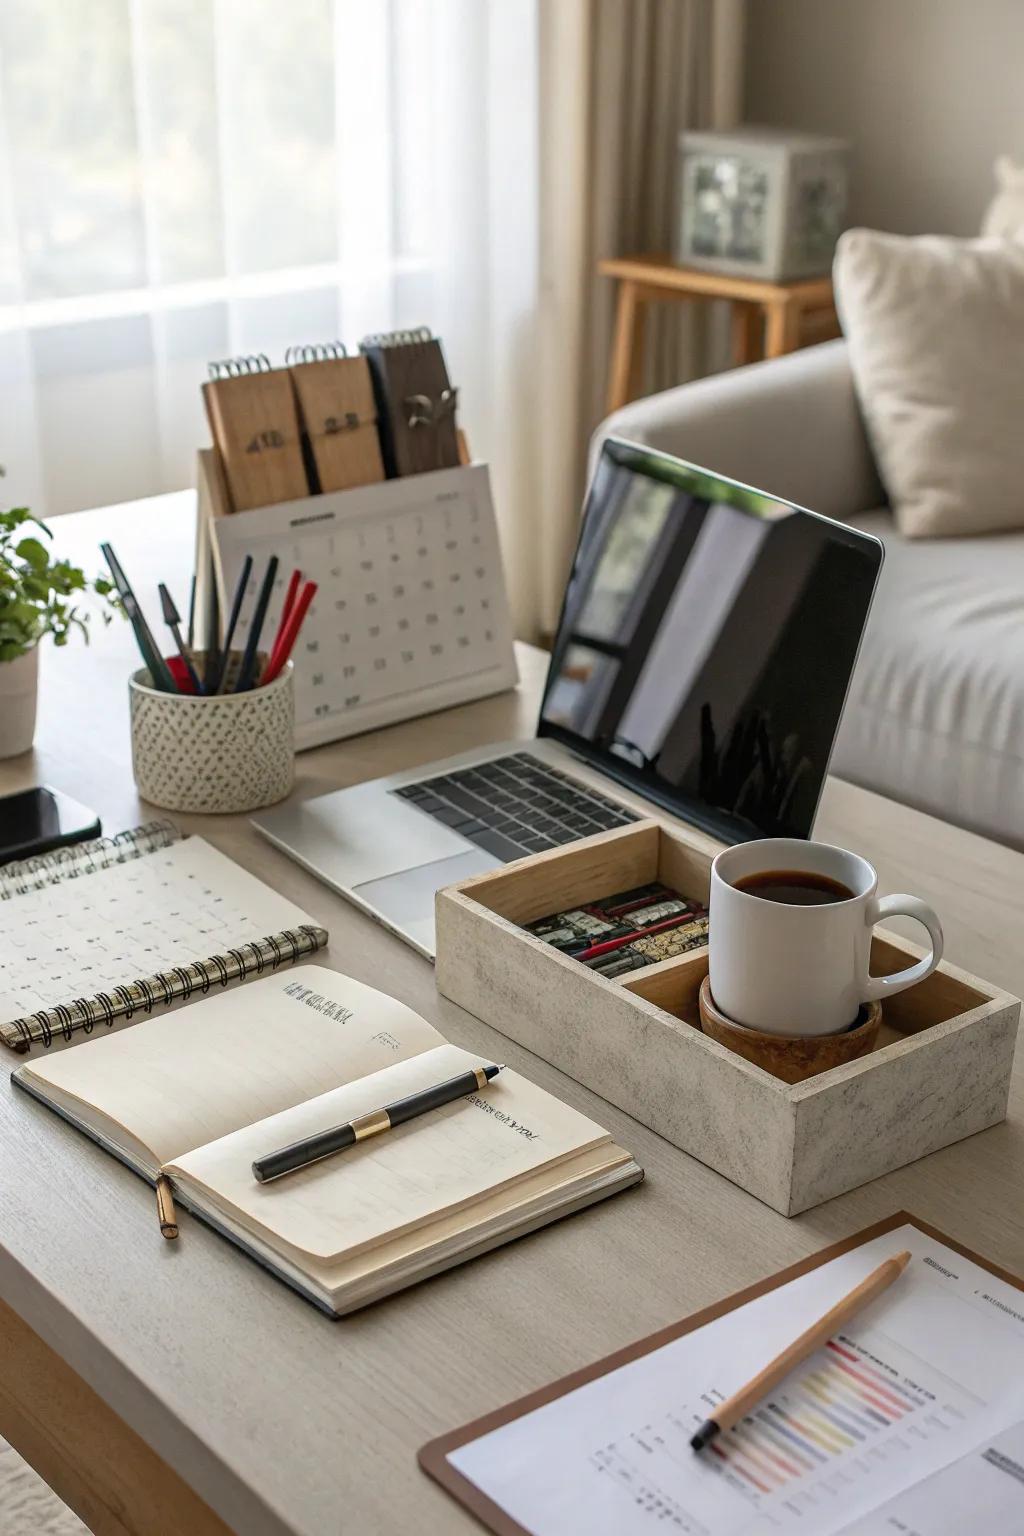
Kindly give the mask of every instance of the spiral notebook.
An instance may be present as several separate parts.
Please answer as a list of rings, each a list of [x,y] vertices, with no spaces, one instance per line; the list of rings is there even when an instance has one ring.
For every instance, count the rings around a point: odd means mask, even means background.
[[[160,1011],[298,961],[324,947],[329,936],[300,909],[199,837],[183,838],[171,824],[158,822],[0,869],[0,1042],[19,1052]]]

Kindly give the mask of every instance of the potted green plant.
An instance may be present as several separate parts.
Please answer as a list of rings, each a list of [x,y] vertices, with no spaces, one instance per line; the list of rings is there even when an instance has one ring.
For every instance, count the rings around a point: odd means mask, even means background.
[[[105,624],[119,604],[110,582],[101,576],[89,581],[81,569],[65,560],[54,560],[44,539],[52,538],[51,530],[23,507],[0,512],[0,760],[27,751],[33,743],[36,713],[39,640],[50,634],[56,646],[65,646],[76,628],[88,641],[91,613],[80,605],[89,594],[99,597]]]

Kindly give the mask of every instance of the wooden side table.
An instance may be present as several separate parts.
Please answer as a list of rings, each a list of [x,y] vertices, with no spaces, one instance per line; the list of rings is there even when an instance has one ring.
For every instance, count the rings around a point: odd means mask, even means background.
[[[642,359],[644,306],[652,302],[723,299],[732,304],[733,357],[737,365],[784,355],[811,341],[823,341],[839,334],[830,276],[780,283],[708,272],[676,265],[665,255],[607,258],[598,263],[599,274],[618,280],[616,319],[608,383],[607,408],[611,413],[635,397]]]

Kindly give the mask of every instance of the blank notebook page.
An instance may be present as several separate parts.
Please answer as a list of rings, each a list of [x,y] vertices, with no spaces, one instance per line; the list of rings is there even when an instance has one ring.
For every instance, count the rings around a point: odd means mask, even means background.
[[[190,837],[161,850],[13,897],[2,904],[3,947],[0,951],[0,1019],[25,1015],[143,978],[312,921],[299,907],[274,891],[199,837]]]
[[[41,1091],[53,1090],[98,1112],[148,1148],[158,1164],[262,1118],[437,1045],[442,1037],[424,1020],[401,1002],[347,977],[306,964],[284,975],[267,976],[238,991],[219,992],[177,1017],[160,1016],[140,1022],[124,1032],[25,1066],[20,1072]],[[304,1001],[309,991],[337,1002],[342,1010],[333,1017]]]

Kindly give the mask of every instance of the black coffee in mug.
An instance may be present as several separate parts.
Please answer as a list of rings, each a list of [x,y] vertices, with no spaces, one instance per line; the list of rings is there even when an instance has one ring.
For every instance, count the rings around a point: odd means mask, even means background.
[[[770,870],[744,876],[732,882],[737,890],[777,903],[802,906],[812,906],[836,903],[852,899],[854,892],[838,880],[827,875],[803,870]]]
[[[862,1004],[885,1000],[923,979],[941,959],[942,933],[936,914],[916,897],[900,895],[877,898],[877,873],[865,859],[840,848],[799,839],[761,839],[723,849],[712,864],[709,923],[709,982],[714,1004],[732,1023],[763,1032],[787,1036],[819,1036],[839,1033],[856,1020]],[[932,947],[928,959],[894,975],[871,976],[870,957],[873,925],[898,913],[915,917],[928,929]]]

